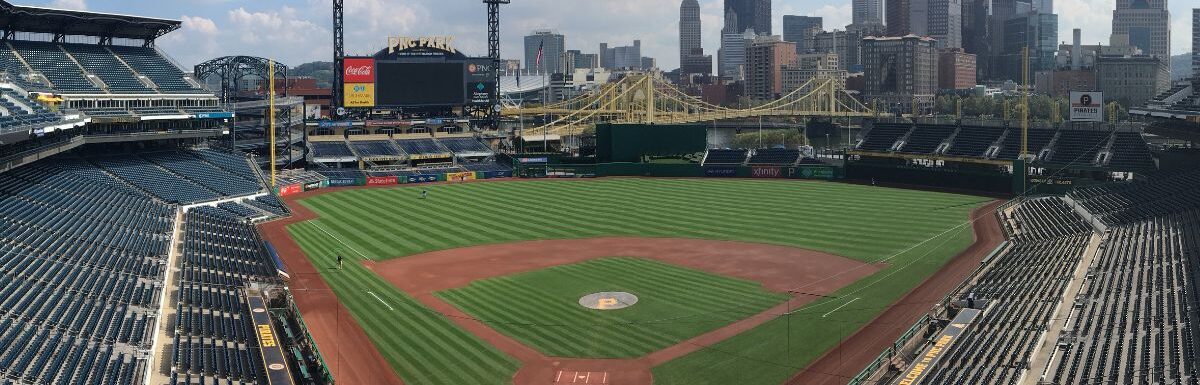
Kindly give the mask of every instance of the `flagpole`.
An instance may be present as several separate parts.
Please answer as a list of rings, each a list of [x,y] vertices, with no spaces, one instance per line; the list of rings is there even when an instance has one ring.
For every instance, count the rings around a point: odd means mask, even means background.
[[[545,66],[543,66],[543,84],[544,88],[543,99],[543,108],[546,113],[543,124],[543,152],[548,154],[548,148],[547,135],[549,120],[549,111],[545,109],[548,103],[550,88],[548,82],[548,78]]]

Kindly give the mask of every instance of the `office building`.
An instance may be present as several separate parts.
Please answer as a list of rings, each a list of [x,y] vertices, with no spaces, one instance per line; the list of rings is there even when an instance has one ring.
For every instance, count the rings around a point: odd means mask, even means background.
[[[910,21],[910,0],[887,0],[886,5],[886,27],[887,35],[892,36],[903,36],[912,32]]]
[[[909,18],[908,18],[910,33],[935,39],[939,48],[962,48],[962,0],[909,0]]]
[[[718,75],[724,78],[734,81],[739,81],[744,80],[744,69],[746,54],[746,49],[752,42],[756,36],[752,29],[739,33],[724,33],[722,36],[721,47],[718,53]]]
[[[566,50],[560,57],[559,73],[568,74],[574,74],[576,69],[592,69],[598,67],[598,60],[596,54],[585,54],[578,50]]]
[[[724,0],[724,10],[727,16],[725,19],[726,24],[722,30],[731,31],[744,31],[748,29],[752,29],[761,34],[768,35],[772,35],[772,19],[771,0]],[[728,17],[731,12],[735,17]]]
[[[999,74],[1003,80],[1012,80],[1020,83],[1023,79],[1022,68],[1023,49],[1029,47],[1029,76],[1031,82],[1035,72],[1055,70],[1055,56],[1058,51],[1058,20],[1055,14],[1028,13],[1011,19],[1004,23],[1005,34],[1001,61],[1003,70]]]
[[[1105,93],[1105,101],[1117,101],[1128,107],[1136,107],[1145,105],[1147,101],[1168,89],[1170,85],[1170,73],[1163,61],[1169,61],[1169,58],[1150,55],[1122,56],[1111,56],[1101,55],[1097,61],[1096,75],[1099,90]]]
[[[823,19],[819,17],[788,15],[783,16],[783,40],[796,43],[797,53],[804,53],[812,50],[811,39],[823,30]]]
[[[944,90],[964,90],[974,88],[977,83],[976,63],[977,59],[976,55],[967,53],[961,49],[941,49],[938,54],[938,67],[939,71],[938,80],[938,88]]]
[[[870,25],[883,25],[883,5],[882,0],[852,0],[852,24],[861,26]]]
[[[601,67],[609,69],[637,69],[642,68],[641,44],[640,40],[634,40],[633,45],[629,46],[608,47],[608,43],[601,43],[599,51]]]
[[[965,52],[976,55],[977,61],[977,78],[984,78],[989,71],[990,61],[994,53],[992,44],[990,22],[991,0],[962,0],[962,44]]]
[[[565,37],[561,34],[556,33],[550,30],[538,30],[529,35],[524,37],[525,59],[525,69],[530,72],[535,73],[553,72],[560,69],[560,58],[565,49]],[[539,47],[542,49],[542,56],[540,66],[537,62]]]
[[[1144,54],[1166,58],[1171,55],[1170,38],[1170,16],[1167,6],[1167,0],[1117,0],[1112,19],[1112,34],[1128,36],[1130,45],[1140,48]]]
[[[657,68],[657,64],[656,59],[649,57],[641,57],[639,61],[640,65],[639,69],[646,70],[651,70]]]
[[[680,73],[685,74],[712,74],[712,55],[705,55],[702,47],[700,11],[698,0],[683,0],[680,7],[680,18],[679,22],[680,28]]]
[[[827,79],[832,79],[844,85],[846,74],[836,54],[828,53],[811,53],[798,55],[793,65],[786,66],[780,70],[783,94],[789,93],[803,86],[810,81],[814,79],[822,80]]]
[[[783,94],[783,87],[781,71],[784,67],[794,65],[796,60],[795,43],[783,41],[780,36],[761,36],[755,38],[746,50],[745,79],[745,95],[755,99],[764,100],[774,100]]]
[[[1192,68],[1193,92],[1200,95],[1200,8],[1193,9],[1192,32]]]
[[[865,97],[887,104],[898,103],[908,105],[915,99],[922,103],[931,103],[938,88],[938,55],[934,39],[910,35],[902,37],[868,37],[863,39],[862,48],[862,56],[865,80]]]

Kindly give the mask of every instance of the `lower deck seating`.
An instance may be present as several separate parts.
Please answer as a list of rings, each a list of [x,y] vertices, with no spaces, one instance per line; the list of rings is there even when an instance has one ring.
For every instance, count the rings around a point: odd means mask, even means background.
[[[956,128],[955,126],[928,126],[918,125],[909,136],[905,144],[899,152],[915,154],[931,154],[945,141],[952,135]]]
[[[1050,369],[1054,384],[1093,384],[1096,378],[1105,378],[1107,383],[1123,383],[1193,384],[1197,382],[1195,342],[1196,317],[1193,313],[1196,305],[1195,279],[1200,247],[1200,211],[1191,210],[1112,229],[1101,246],[1085,286],[1080,294],[1076,336],[1063,352],[1057,366]]]
[[[888,152],[895,143],[895,142],[908,133],[912,126],[908,124],[876,124],[866,135],[856,149],[864,151],[883,152]]]
[[[796,163],[799,159],[801,155],[799,150],[793,149],[759,149],[754,151],[754,154],[747,160],[747,164],[756,165],[791,165]]]
[[[172,384],[236,382],[266,384],[266,372],[258,353],[258,341],[242,287],[249,282],[274,282],[272,262],[263,249],[254,228],[237,217],[215,208],[197,207],[186,213],[181,276],[172,354]]]
[[[747,159],[747,155],[748,151],[744,149],[708,149],[704,164],[721,165],[739,165],[745,163]]]
[[[952,156],[977,157],[983,157],[988,149],[993,144],[1004,134],[1005,128],[963,126],[945,154]]]
[[[51,159],[0,174],[0,234],[5,234],[0,244],[0,382],[24,384],[135,384],[146,369],[144,361],[136,357],[148,352],[157,311],[174,209],[77,160],[58,161]]]

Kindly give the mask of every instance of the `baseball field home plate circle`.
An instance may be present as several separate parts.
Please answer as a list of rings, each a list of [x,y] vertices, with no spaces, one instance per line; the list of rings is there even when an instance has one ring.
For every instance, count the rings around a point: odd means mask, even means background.
[[[625,292],[600,292],[584,296],[579,299],[579,304],[587,308],[598,310],[615,310],[629,307],[637,303],[638,299],[636,295]]]

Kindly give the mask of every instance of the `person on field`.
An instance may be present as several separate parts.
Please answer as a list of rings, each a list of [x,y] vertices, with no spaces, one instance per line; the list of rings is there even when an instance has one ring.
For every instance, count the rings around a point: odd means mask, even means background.
[[[340,270],[343,266],[343,257],[339,254],[337,254],[336,257],[338,267]]]
[[[426,190],[422,190],[421,193],[421,199],[426,199],[428,194]]]

